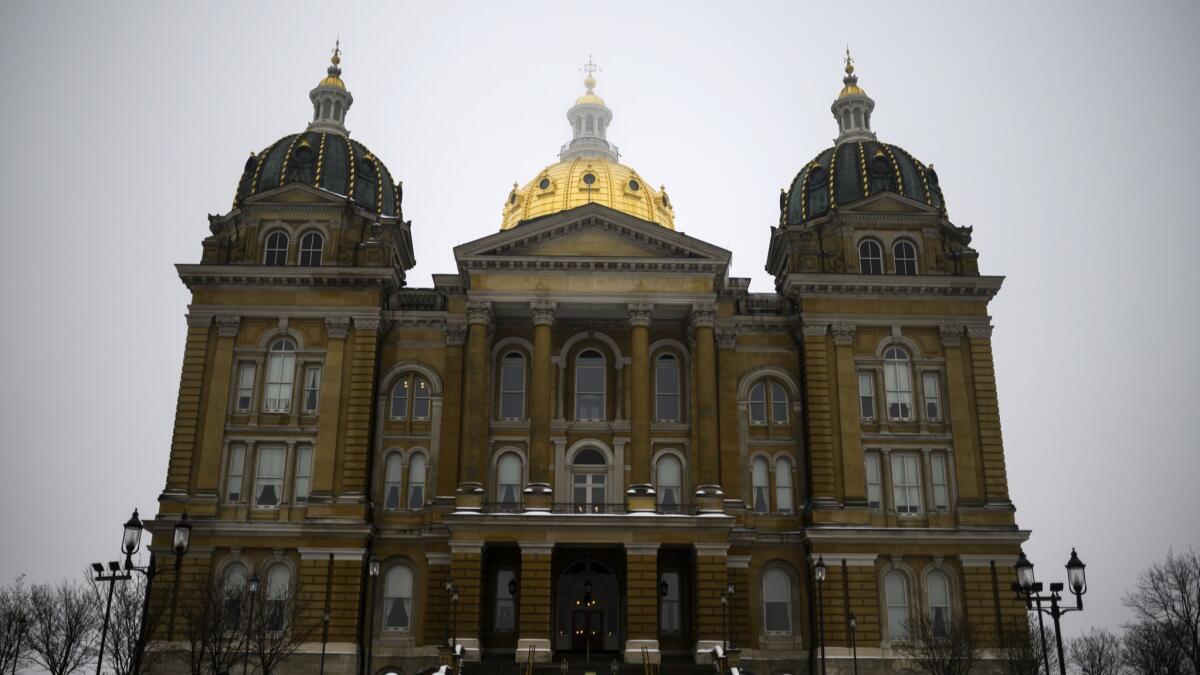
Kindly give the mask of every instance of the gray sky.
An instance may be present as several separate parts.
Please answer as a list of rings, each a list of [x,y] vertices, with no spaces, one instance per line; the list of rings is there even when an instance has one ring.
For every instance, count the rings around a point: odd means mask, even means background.
[[[1200,541],[1200,516],[1192,498],[1200,457],[1190,425],[1200,370],[1191,338],[1197,333],[1197,223],[1191,207],[1200,142],[1194,123],[1200,89],[1197,3],[1022,3],[967,3],[388,3],[4,3],[0,10],[2,164],[0,168],[0,293],[7,329],[0,331],[4,378],[0,379],[0,582],[24,571],[33,582],[75,573],[89,561],[116,558],[121,524],[135,505],[151,515],[164,482],[183,346],[187,294],[172,264],[198,261],[209,214],[228,211],[246,154],[303,128],[311,113],[306,93],[323,74],[334,37],[342,38],[344,78],[356,99],[346,125],[405,182],[405,213],[412,221],[418,263],[409,285],[429,285],[431,273],[454,271],[452,246],[496,231],[507,190],[552,162],[569,133],[564,111],[582,91],[580,67],[591,50],[601,68],[597,90],[615,112],[609,136],[646,180],[668,186],[681,231],[735,251],[734,274],[753,277],[753,290],[771,290],[763,265],[779,189],[837,134],[828,108],[841,86],[841,56],[849,42],[863,87],[876,101],[874,131],[937,167],[953,222],[974,227],[983,273],[1009,277],[991,310],[1010,485],[1021,525],[1034,531],[1027,550],[1046,580],[1060,579],[1072,544],[1089,565],[1088,610],[1066,620],[1069,634],[1090,623],[1116,625],[1126,618],[1119,599],[1143,565]]]

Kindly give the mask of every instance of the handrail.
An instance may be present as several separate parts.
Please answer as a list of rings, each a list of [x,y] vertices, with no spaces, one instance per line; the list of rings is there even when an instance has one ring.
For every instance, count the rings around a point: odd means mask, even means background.
[[[643,645],[640,649],[641,653],[644,672],[644,675],[658,675],[659,670],[657,664],[651,663],[649,656],[649,651],[647,647]]]
[[[529,644],[526,669],[526,675],[533,675],[534,669],[534,664],[536,652],[536,644]]]

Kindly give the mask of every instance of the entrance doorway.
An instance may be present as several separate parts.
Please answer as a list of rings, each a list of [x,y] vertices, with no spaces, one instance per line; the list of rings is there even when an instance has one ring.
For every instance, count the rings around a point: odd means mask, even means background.
[[[617,576],[611,567],[603,562],[589,557],[584,557],[568,564],[559,576],[555,588],[555,650],[586,652],[619,651],[622,647],[620,626],[622,610],[619,584]]]

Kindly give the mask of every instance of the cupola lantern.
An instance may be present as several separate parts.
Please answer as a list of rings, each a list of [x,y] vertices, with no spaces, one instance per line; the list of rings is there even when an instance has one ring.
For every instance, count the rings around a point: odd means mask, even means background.
[[[309,94],[314,109],[313,120],[308,126],[309,131],[337,133],[346,137],[349,133],[344,124],[346,114],[354,99],[340,77],[340,39],[335,45],[331,59],[331,63],[327,70],[327,74]]]
[[[876,141],[876,135],[870,130],[870,117],[874,107],[874,101],[858,85],[858,79],[854,72],[853,62],[848,47],[846,51],[844,85],[837,98],[832,105],[831,110],[839,126],[839,135],[834,143],[840,144],[847,141]]]

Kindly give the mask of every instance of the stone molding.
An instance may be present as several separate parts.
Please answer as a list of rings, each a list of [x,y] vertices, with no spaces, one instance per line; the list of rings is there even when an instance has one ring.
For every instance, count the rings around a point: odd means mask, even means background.
[[[350,319],[346,317],[330,317],[325,319],[325,328],[327,337],[331,339],[343,339],[347,336],[350,326]]]
[[[866,554],[856,553],[852,554],[834,553],[819,553],[818,555],[809,555],[809,562],[815,564],[818,559],[822,559],[827,566],[839,566],[843,560],[848,567],[873,567],[878,556],[877,554]]]
[[[370,332],[378,331],[381,324],[381,319],[377,316],[354,316],[353,321],[354,327],[358,330]]]
[[[532,317],[532,323],[536,326],[541,325],[552,326],[555,320],[556,312],[556,303],[552,301],[539,300],[531,302],[530,306]]]
[[[997,570],[1010,570],[1015,566],[1017,559],[1017,555],[1001,554],[961,554],[958,556],[963,567],[990,567],[991,562],[995,562]]]
[[[731,350],[736,349],[738,330],[735,328],[718,328],[715,334],[718,348],[724,350]]]
[[[467,325],[455,324],[447,324],[445,327],[444,343],[448,346],[460,346],[466,343],[468,331]]]
[[[365,549],[361,548],[307,548],[301,547],[297,549],[300,556],[301,560],[327,560],[332,553],[334,561],[362,561],[365,554]]]
[[[961,341],[963,330],[962,325],[941,325],[939,328],[939,333],[943,347],[957,347],[961,345]]]
[[[213,322],[213,315],[200,315],[188,314],[186,317],[187,324],[189,328],[207,328],[211,326]]]
[[[693,546],[697,556],[726,556],[729,548],[729,544],[713,543],[694,543]]]
[[[425,555],[428,565],[433,566],[449,566],[451,563],[451,556],[449,553],[441,552],[431,552],[427,551]]]
[[[992,335],[993,327],[988,325],[981,325],[977,326],[967,326],[967,335],[972,339],[990,339]]]
[[[691,325],[693,329],[704,327],[714,328],[716,322],[717,314],[715,305],[708,303],[697,303],[692,305],[691,314]]]
[[[627,555],[636,555],[649,556],[656,555],[661,545],[657,542],[648,543],[640,542],[626,542],[624,545]]]
[[[472,301],[467,304],[466,312],[468,325],[491,325],[492,317],[491,303],[486,301]]]
[[[525,542],[523,541],[518,543],[522,555],[551,555],[554,547],[554,543],[542,542]]]
[[[842,346],[849,346],[853,345],[856,333],[856,325],[849,323],[834,323],[831,327],[833,337],[835,345]]]
[[[727,556],[727,569],[748,569],[752,556]]]
[[[484,543],[482,541],[450,541],[451,554],[481,554]]]
[[[829,324],[825,323],[805,323],[800,327],[800,332],[803,337],[823,337],[829,328]]]
[[[236,337],[240,327],[240,316],[218,315],[215,320],[216,322],[218,335],[221,337]]]
[[[629,303],[626,307],[629,327],[635,327],[640,326],[649,327],[651,323],[651,317],[653,309],[653,304],[649,303]]]

